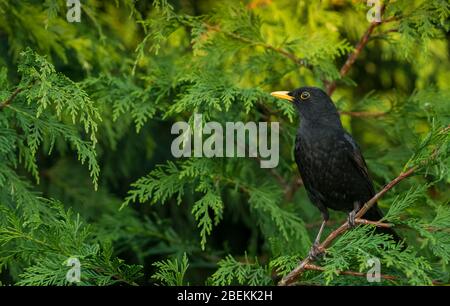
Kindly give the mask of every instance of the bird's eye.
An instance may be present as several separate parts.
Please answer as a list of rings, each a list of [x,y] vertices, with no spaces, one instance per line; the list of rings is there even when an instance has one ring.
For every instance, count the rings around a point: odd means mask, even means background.
[[[301,93],[300,97],[302,100],[306,100],[310,98],[310,93],[305,91]]]

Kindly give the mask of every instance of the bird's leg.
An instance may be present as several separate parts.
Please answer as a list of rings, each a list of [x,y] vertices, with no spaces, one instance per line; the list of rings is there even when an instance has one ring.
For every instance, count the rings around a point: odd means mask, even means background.
[[[311,248],[309,252],[309,256],[314,259],[318,259],[316,258],[321,254],[321,250],[319,248],[320,244],[320,240],[322,233],[327,221],[325,220],[323,220],[318,233]]]
[[[321,225],[318,233],[311,248],[309,252],[309,257],[315,259],[323,252],[319,249],[320,243],[320,239],[323,231],[326,225],[326,223],[329,217],[328,214],[328,212],[324,213],[323,214],[323,221]]]
[[[360,210],[361,206],[359,202],[354,202],[354,209],[349,213],[348,218],[348,223],[350,228],[356,227],[355,226],[355,218],[358,211]]]

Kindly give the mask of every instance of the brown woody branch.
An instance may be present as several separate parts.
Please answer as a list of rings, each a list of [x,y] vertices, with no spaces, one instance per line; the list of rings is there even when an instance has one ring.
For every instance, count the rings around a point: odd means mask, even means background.
[[[376,28],[383,23],[382,21],[380,22],[372,22],[368,28],[360,39],[356,46],[354,51],[350,54],[347,60],[341,68],[339,73],[341,78],[345,77],[363,49],[367,44],[371,35]],[[336,79],[327,85],[327,91],[328,95],[332,95],[332,94],[336,88]],[[385,10],[385,5],[382,5],[380,11],[381,9],[381,17]]]
[[[9,105],[11,104],[11,103],[19,93],[23,91],[23,88],[17,88],[11,95],[10,97],[9,97],[4,101],[0,104],[0,110],[4,109],[5,108]]]
[[[366,277],[366,273],[359,272],[353,271],[338,271],[336,272],[340,275],[346,275],[362,277]],[[322,272],[325,271],[325,268],[312,264],[306,264],[304,267],[305,270],[310,270]],[[381,274],[380,277],[380,278],[388,280],[393,280],[398,279],[394,276]]]
[[[372,221],[364,219],[363,219],[357,218],[359,219],[355,219],[355,224],[367,225],[371,225],[382,228],[390,228],[394,226],[393,224],[380,222],[378,221]]]
[[[286,186],[284,190],[285,197],[287,201],[291,201],[297,189],[303,185],[303,182],[300,176],[296,176],[292,179],[291,183]]]
[[[379,222],[377,221],[372,221],[365,219],[355,219],[355,224],[370,225],[372,225],[384,228],[390,228],[394,226],[393,224]],[[318,222],[310,223],[306,223],[305,226],[308,229],[310,229],[318,227],[322,224],[322,220]],[[329,220],[327,223],[328,226],[332,226],[336,224],[338,222],[334,220]]]
[[[338,271],[336,272],[340,275],[347,275],[354,276],[365,277],[368,275],[365,273],[353,271]],[[325,268],[312,264],[309,264],[305,265],[305,270],[309,270],[322,272],[325,271]],[[397,280],[396,276],[389,275],[385,275],[381,274],[380,278],[388,280]],[[432,280],[432,284],[435,285],[442,285],[441,281],[436,280]]]
[[[372,34],[371,39],[376,39],[386,37],[384,36],[391,33],[395,33],[399,32],[399,29],[395,28],[393,28],[382,32],[377,35],[373,35]]]

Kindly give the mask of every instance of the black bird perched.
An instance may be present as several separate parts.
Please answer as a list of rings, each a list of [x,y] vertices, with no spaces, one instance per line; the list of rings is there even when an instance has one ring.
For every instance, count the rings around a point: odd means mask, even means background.
[[[323,217],[323,221],[310,253],[313,256],[317,256],[319,251],[317,248],[320,242],[320,237],[329,217],[328,208],[349,213],[348,219],[350,226],[354,226],[355,216],[361,206],[376,194],[365,161],[357,144],[350,134],[345,131],[342,125],[338,111],[329,96],[319,88],[309,87],[301,87],[290,92],[284,91],[271,92],[272,96],[293,102],[300,116],[300,123],[297,133],[294,153],[297,166],[311,202],[319,209]],[[384,216],[376,204],[363,215],[369,220],[378,221]],[[381,232],[391,234],[397,241],[401,240],[393,230],[377,228]]]

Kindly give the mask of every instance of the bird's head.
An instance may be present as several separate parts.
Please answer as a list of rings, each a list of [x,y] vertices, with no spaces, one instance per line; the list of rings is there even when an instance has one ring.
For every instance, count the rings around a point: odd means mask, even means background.
[[[341,125],[339,115],[335,106],[331,99],[324,91],[319,88],[313,87],[302,87],[291,91],[278,91],[270,93],[272,96],[292,102],[296,108],[302,121],[324,123]]]

